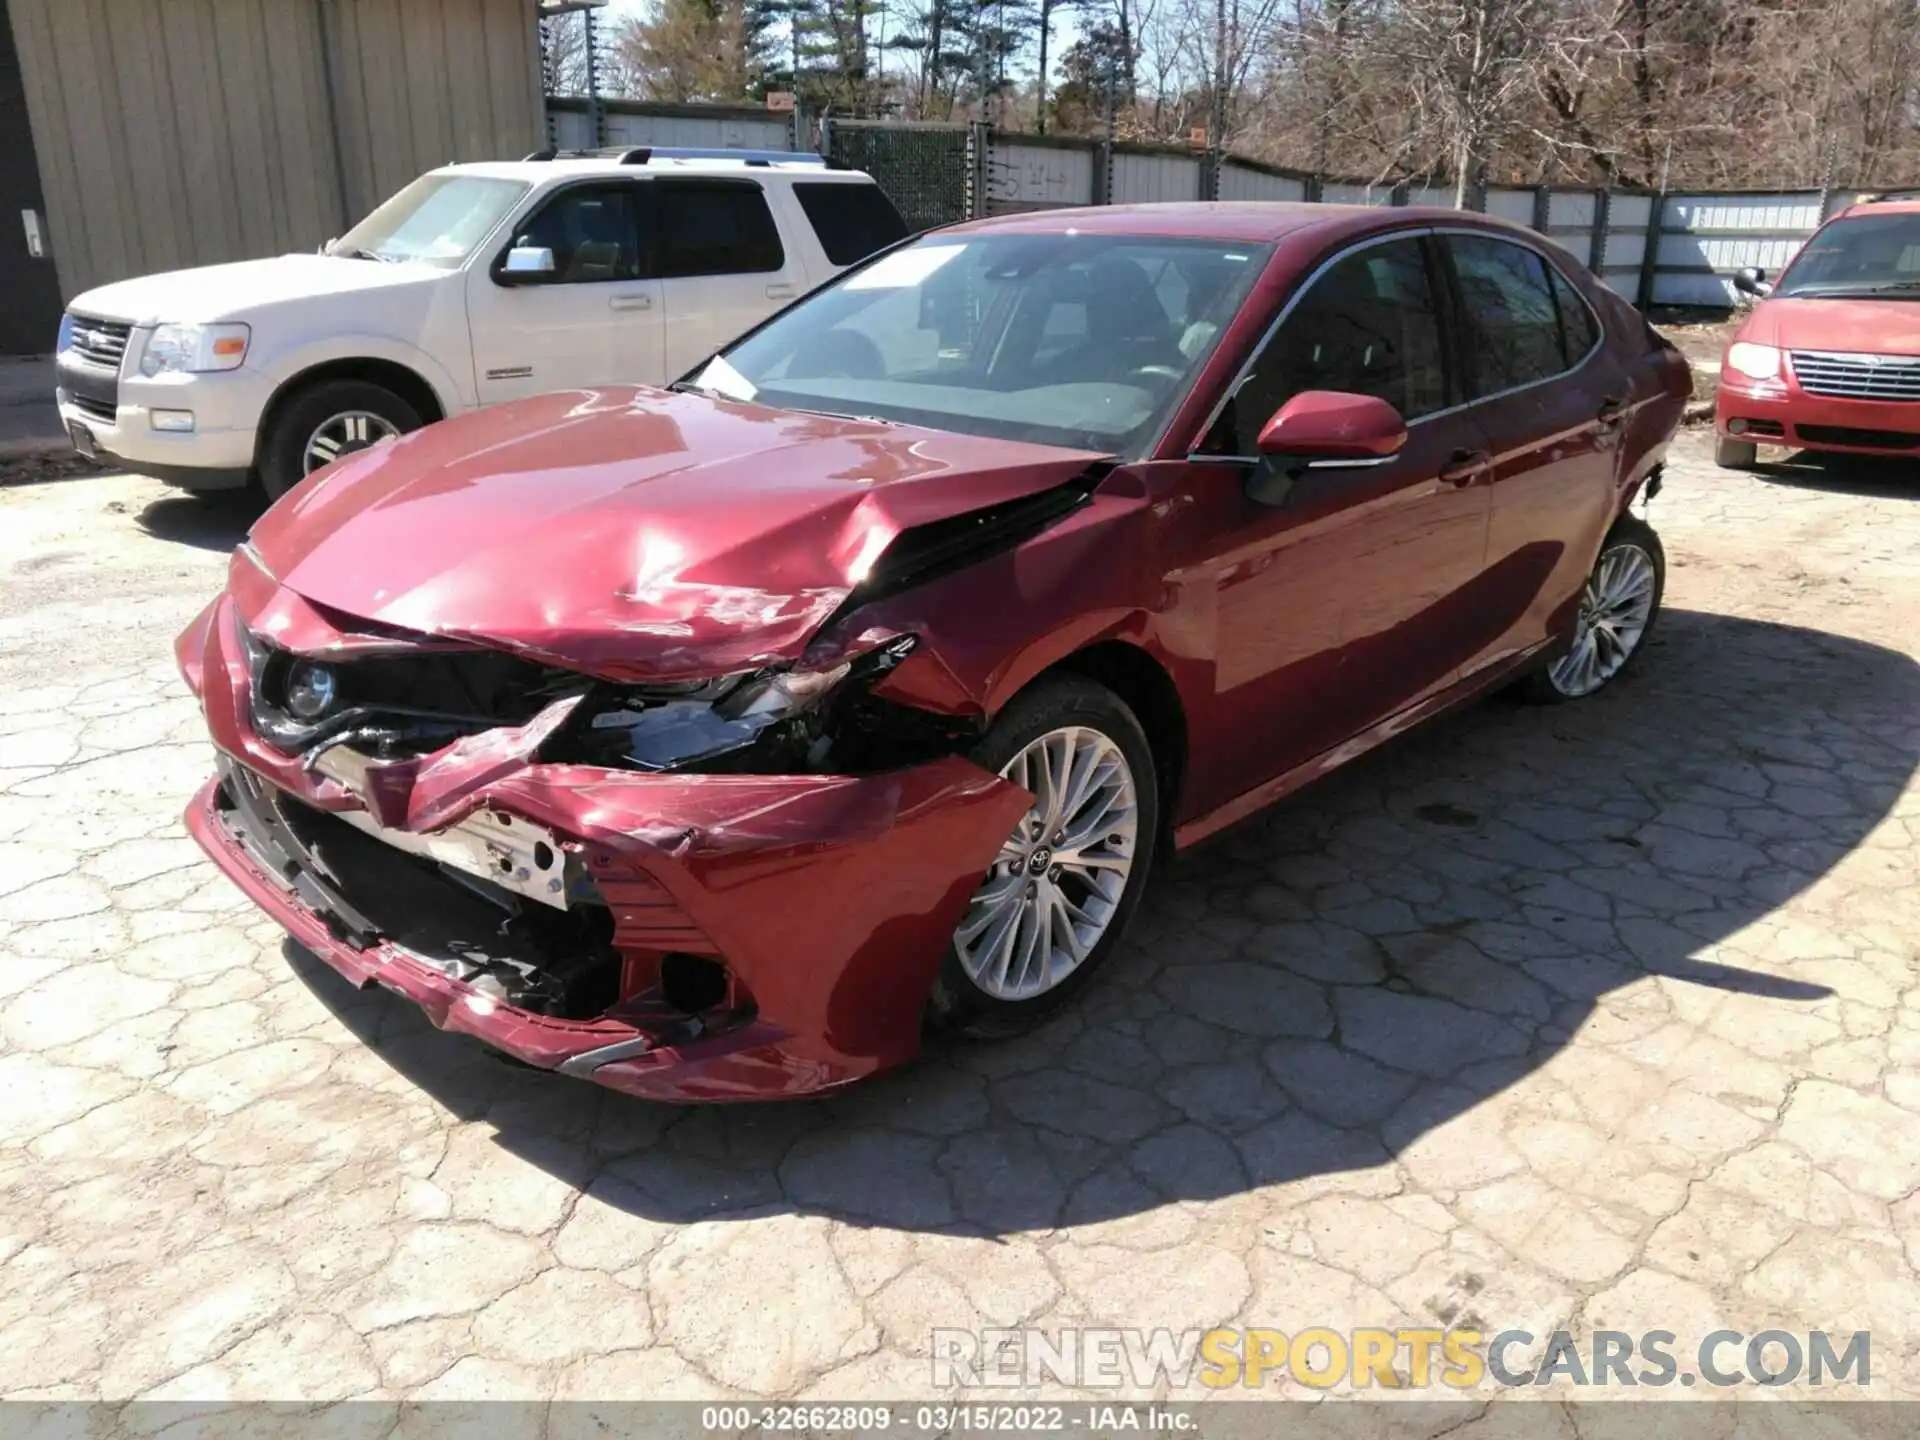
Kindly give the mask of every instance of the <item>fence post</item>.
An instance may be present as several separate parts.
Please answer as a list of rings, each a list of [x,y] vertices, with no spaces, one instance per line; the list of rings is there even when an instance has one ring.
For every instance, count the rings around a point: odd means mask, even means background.
[[[1092,167],[1090,204],[1096,206],[1112,204],[1113,152],[1111,143],[1104,139],[1083,141],[1091,157]]]
[[[1215,202],[1220,199],[1221,173],[1225,158],[1223,153],[1217,146],[1210,146],[1202,155],[1199,176],[1199,199],[1204,202]]]
[[[1612,197],[1611,187],[1599,187],[1594,190],[1595,206],[1591,232],[1589,270],[1597,276],[1601,276],[1603,271]]]
[[[1551,221],[1551,212],[1552,190],[1548,185],[1540,184],[1533,187],[1531,228],[1543,235],[1548,234]]]
[[[1664,232],[1664,214],[1668,193],[1663,189],[1653,197],[1645,231],[1640,268],[1637,283],[1635,304],[1644,312],[1653,302],[1657,276],[1658,256]]]
[[[1407,181],[1402,180],[1395,183],[1390,194],[1390,205],[1397,207],[1403,207],[1408,204],[1409,194],[1409,185]]]
[[[1318,171],[1310,174],[1303,180],[1303,203],[1320,203],[1324,194],[1325,179]]]
[[[966,215],[969,220],[983,218],[988,214],[987,191],[991,159],[991,133],[989,125],[983,121],[968,122],[966,138],[967,179],[966,184]]]

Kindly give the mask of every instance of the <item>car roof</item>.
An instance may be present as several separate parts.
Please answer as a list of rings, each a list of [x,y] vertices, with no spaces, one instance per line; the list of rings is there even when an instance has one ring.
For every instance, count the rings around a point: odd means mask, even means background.
[[[1920,214],[1920,198],[1903,198],[1896,200],[1864,200],[1849,206],[1832,218],[1839,219],[1865,215],[1904,214]]]
[[[950,227],[941,233],[1112,234],[1272,243],[1307,230],[1335,237],[1424,224],[1465,225],[1538,237],[1524,227],[1479,213],[1420,206],[1395,207],[1297,202],[1179,202],[1053,209],[992,217]]]
[[[437,167],[432,173],[463,174],[536,183],[558,177],[613,175],[641,178],[669,174],[749,175],[763,179],[777,176],[838,183],[872,183],[871,178],[860,171],[830,169],[820,157],[797,154],[790,160],[776,160],[767,152],[743,152],[741,158],[655,154],[641,163],[623,162],[617,155],[565,156],[541,160],[464,162]]]

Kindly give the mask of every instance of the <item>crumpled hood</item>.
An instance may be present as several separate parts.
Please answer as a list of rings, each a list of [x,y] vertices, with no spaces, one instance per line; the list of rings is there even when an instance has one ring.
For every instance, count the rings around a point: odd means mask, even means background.
[[[781,411],[684,394],[621,387],[556,393],[475,412],[346,459],[295,487],[252,530],[253,551],[279,585],[330,612],[422,635],[479,641],[608,678],[661,681],[708,677],[795,657],[901,531],[1063,485],[1100,457],[1094,453]]]
[[[81,294],[71,304],[80,313],[141,324],[160,322],[197,323],[246,319],[262,309],[291,301],[311,305],[322,296],[431,285],[448,277],[449,272],[421,264],[386,263],[314,254],[290,255],[168,272],[116,282]]]
[[[1742,328],[1739,339],[1784,349],[1850,351],[1920,356],[1920,300],[1823,299],[1784,297],[1762,301]]]

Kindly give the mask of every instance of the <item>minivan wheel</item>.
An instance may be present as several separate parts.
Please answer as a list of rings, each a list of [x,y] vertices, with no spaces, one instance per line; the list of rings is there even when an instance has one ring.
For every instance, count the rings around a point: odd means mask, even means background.
[[[1064,675],[1038,683],[1009,704],[972,753],[973,760],[1035,794],[1034,804],[1018,822],[973,896],[953,938],[930,999],[930,1018],[938,1025],[984,1036],[1017,1032],[1051,1012],[1084,986],[1119,943],[1147,880],[1159,825],[1157,780],[1152,751],[1136,716],[1117,695],[1090,680]]]
[[[1641,520],[1624,515],[1610,531],[1584,587],[1569,644],[1545,667],[1527,678],[1525,696],[1540,703],[1557,703],[1589,696],[1620,677],[1640,655],[1657,619],[1664,590],[1665,554],[1655,531]]]
[[[259,469],[262,485],[270,499],[278,499],[308,474],[337,458],[386,442],[418,428],[425,422],[413,406],[396,394],[370,381],[331,379],[300,390],[281,406],[260,455]]]
[[[1740,441],[1724,436],[1717,436],[1715,447],[1715,463],[1722,468],[1737,470],[1751,469],[1757,462],[1757,445],[1753,442]]]

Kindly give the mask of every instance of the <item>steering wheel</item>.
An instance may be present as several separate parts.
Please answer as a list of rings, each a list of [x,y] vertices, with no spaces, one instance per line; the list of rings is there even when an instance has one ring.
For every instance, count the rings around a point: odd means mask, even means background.
[[[884,379],[886,374],[885,361],[877,345],[867,336],[857,331],[836,327],[829,330],[797,358],[792,373],[798,378],[839,379]]]
[[[1149,364],[1134,368],[1129,374],[1129,378],[1160,378],[1172,381],[1178,381],[1181,373],[1172,366],[1161,364]]]

